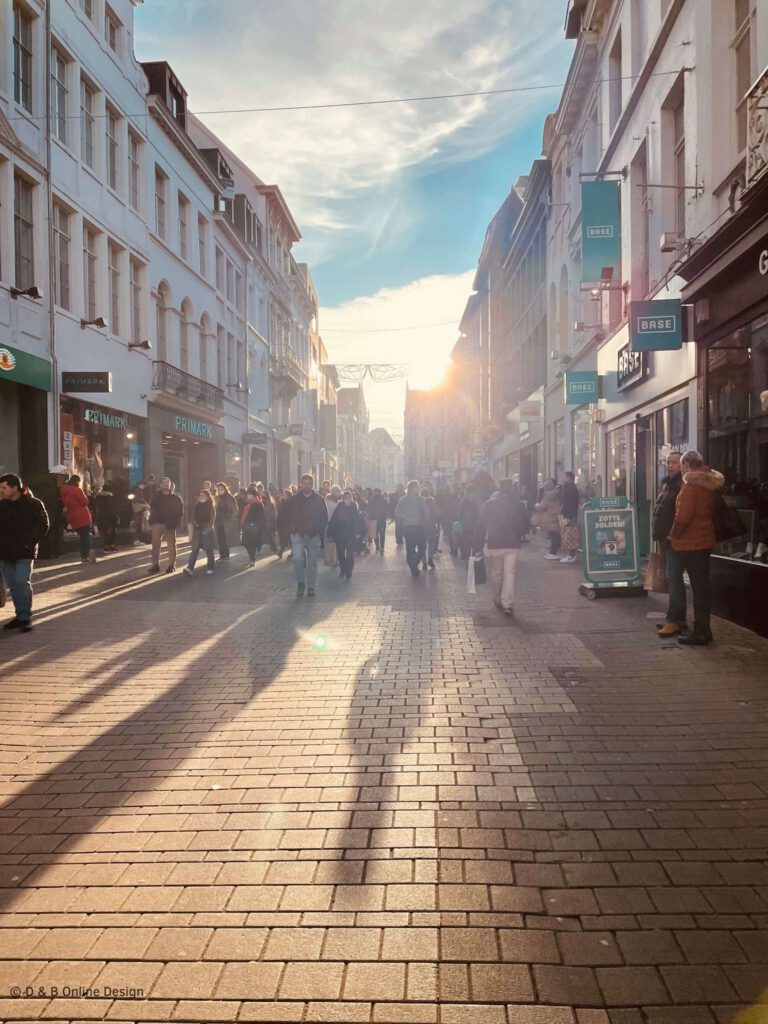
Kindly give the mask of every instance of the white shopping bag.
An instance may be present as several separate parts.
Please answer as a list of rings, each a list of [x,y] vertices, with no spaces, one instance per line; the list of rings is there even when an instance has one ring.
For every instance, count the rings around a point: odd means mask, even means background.
[[[467,585],[467,592],[472,595],[476,594],[474,558],[470,557],[468,560]]]

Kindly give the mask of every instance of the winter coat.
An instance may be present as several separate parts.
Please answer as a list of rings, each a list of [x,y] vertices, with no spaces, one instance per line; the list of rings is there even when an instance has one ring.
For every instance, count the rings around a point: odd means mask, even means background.
[[[545,490],[541,500],[535,507],[535,525],[548,532],[559,532],[560,528],[559,517],[562,507],[560,487],[549,490]]]
[[[675,551],[707,551],[712,549],[716,542],[713,514],[718,494],[724,486],[724,476],[706,466],[683,474],[683,483],[676,500],[674,522],[669,536],[670,544]]]
[[[216,516],[216,511],[213,502],[197,502],[193,505],[191,516],[191,521],[193,527],[191,541],[193,547],[200,546],[206,547],[213,544],[213,533]]]
[[[379,521],[387,518],[389,511],[389,506],[386,498],[382,495],[380,496],[373,496],[368,503],[367,511],[366,512],[368,519]]]
[[[458,516],[459,502],[458,498],[452,494],[440,496],[437,500],[437,504],[441,523],[446,531],[451,529]]]
[[[566,481],[561,488],[562,516],[570,520],[574,521],[578,519],[579,505],[579,491],[574,482]]]
[[[329,523],[335,511],[340,502],[327,496],[325,500]]]
[[[266,529],[271,535],[275,531],[277,519],[277,510],[273,500],[269,496],[265,496],[262,500],[264,509]]]
[[[401,498],[396,507],[395,516],[404,528],[427,528],[429,521],[429,512],[427,504],[424,498],[417,494],[407,494]]]
[[[530,520],[526,506],[518,499],[497,492],[482,506],[473,538],[473,550],[481,553],[486,542],[489,550],[511,549],[520,548],[523,536],[530,528]]]
[[[231,494],[225,492],[222,496],[217,496],[215,500],[216,504],[216,519],[221,523],[237,519],[239,515],[239,509],[235,497]]]
[[[60,496],[69,527],[74,531],[92,525],[92,517],[87,496],[79,486],[74,484],[63,484],[60,489]]]
[[[92,499],[94,520],[101,529],[111,529],[116,527],[119,523],[118,504],[112,491],[104,488],[103,490],[94,495]]]
[[[179,495],[172,491],[166,493],[159,489],[154,495],[150,505],[150,525],[158,524],[174,529],[178,528],[183,516],[184,508],[183,502]]]
[[[263,504],[260,498],[253,496],[249,496],[244,505],[240,515],[240,524],[242,529],[254,529],[263,532],[266,524],[266,518]]]
[[[675,477],[665,476],[661,483],[662,488],[657,498],[652,515],[652,537],[654,541],[667,541],[674,522],[676,501],[683,484],[683,477],[679,472]]]
[[[28,489],[24,488],[19,498],[15,500],[6,499],[0,500],[0,561],[13,561],[33,559],[37,556],[38,542],[47,534],[49,527],[49,518],[43,502],[33,496]]]
[[[465,497],[460,500],[458,508],[458,520],[463,526],[465,534],[474,532],[479,518],[481,504],[479,498],[475,497]]]
[[[291,533],[304,537],[323,536],[328,522],[328,515],[325,500],[314,490],[307,495],[300,491],[291,498],[288,504],[286,524]]]
[[[327,528],[327,534],[336,544],[348,546],[353,544],[363,525],[363,518],[357,506],[354,502],[348,507],[342,502],[337,504]]]

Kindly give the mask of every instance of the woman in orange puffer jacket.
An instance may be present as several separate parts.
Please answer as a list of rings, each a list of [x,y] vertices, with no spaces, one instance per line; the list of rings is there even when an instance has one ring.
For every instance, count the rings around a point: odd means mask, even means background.
[[[697,451],[687,451],[681,460],[683,483],[676,500],[674,521],[669,537],[669,543],[678,556],[674,561],[680,575],[687,570],[693,595],[694,615],[694,631],[678,638],[678,643],[691,646],[706,645],[713,639],[710,627],[710,604],[709,569],[711,552],[716,543],[714,511],[724,484],[724,475],[704,465],[703,457]]]
[[[77,475],[72,475],[60,489],[61,502],[64,509],[69,528],[79,536],[81,561],[85,563],[89,562],[92,545],[92,515],[90,510],[88,498],[81,488],[81,478]]]

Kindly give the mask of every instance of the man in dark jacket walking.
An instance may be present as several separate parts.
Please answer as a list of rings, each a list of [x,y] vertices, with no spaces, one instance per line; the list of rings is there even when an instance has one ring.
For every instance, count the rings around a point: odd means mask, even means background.
[[[475,554],[482,554],[485,546],[489,564],[489,571],[494,603],[510,617],[513,613],[516,568],[523,536],[530,528],[530,519],[526,507],[519,498],[516,487],[511,479],[506,478],[499,481],[499,489],[481,508],[474,534],[472,547]]]
[[[10,591],[16,614],[14,618],[4,624],[3,630],[20,629],[23,633],[31,630],[33,590],[31,580],[34,560],[37,555],[39,541],[48,533],[49,519],[44,504],[32,494],[16,474],[5,474],[0,479],[0,568]]]
[[[152,538],[152,563],[148,571],[150,575],[160,573],[160,553],[163,537],[166,542],[168,561],[166,575],[175,571],[176,549],[176,532],[182,519],[184,510],[182,499],[175,493],[174,484],[168,477],[163,477],[160,488],[151,500],[149,520]]]
[[[674,522],[677,497],[683,484],[681,468],[681,452],[675,451],[668,454],[666,462],[667,474],[661,482],[661,489],[654,507],[652,518],[652,539],[659,543],[664,560],[669,588],[669,602],[665,622],[657,627],[660,637],[674,636],[686,629],[687,615],[687,600],[682,568],[677,554],[670,544],[668,539]]]
[[[294,570],[297,587],[297,596],[303,596],[306,590],[307,596],[311,597],[315,595],[318,553],[328,522],[328,515],[325,501],[314,488],[314,478],[309,474],[305,474],[301,478],[299,491],[290,499],[286,511],[286,525],[290,529]]]

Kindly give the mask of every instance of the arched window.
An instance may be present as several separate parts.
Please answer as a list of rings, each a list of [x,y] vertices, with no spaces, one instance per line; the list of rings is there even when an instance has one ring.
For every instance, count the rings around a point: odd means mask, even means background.
[[[167,325],[169,289],[165,282],[161,282],[157,289],[156,312],[156,339],[157,360],[167,362]]]
[[[208,381],[208,353],[209,337],[211,333],[211,322],[210,317],[206,312],[201,316],[200,329],[200,378],[205,381]]]
[[[186,373],[190,373],[190,353],[191,335],[194,328],[192,307],[189,299],[183,299],[181,306],[180,345],[180,358],[179,365],[181,370]]]

